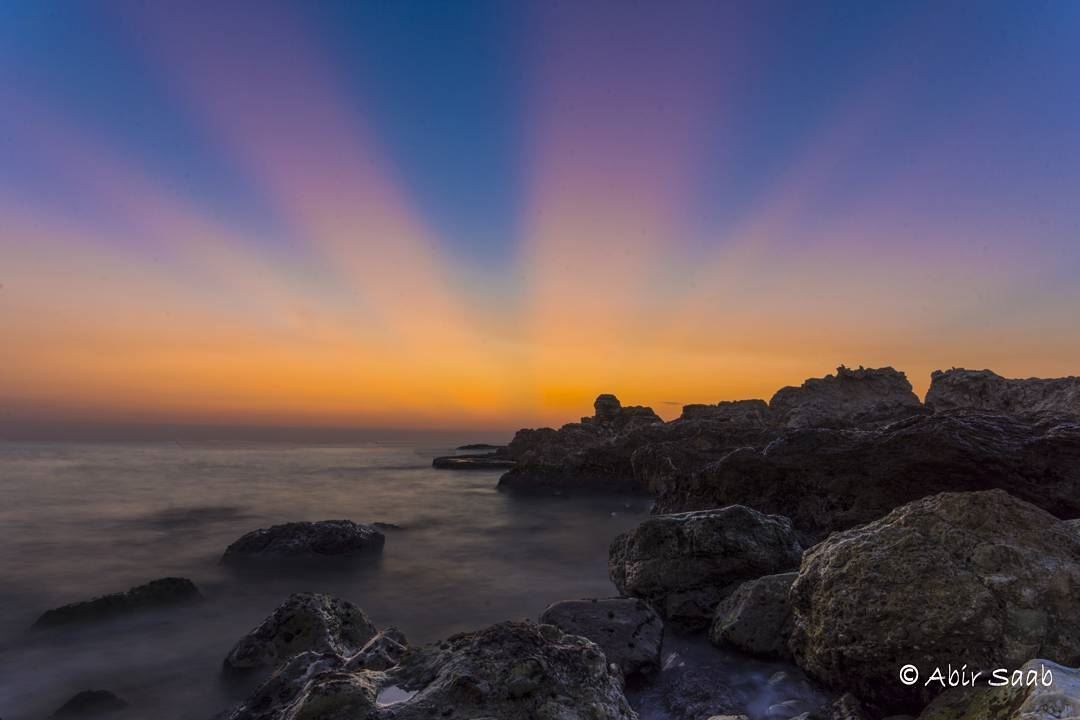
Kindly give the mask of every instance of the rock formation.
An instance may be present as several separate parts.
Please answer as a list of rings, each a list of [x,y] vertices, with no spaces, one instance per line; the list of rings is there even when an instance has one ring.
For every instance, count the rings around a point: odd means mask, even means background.
[[[963,409],[975,409],[1000,413],[1023,414],[1032,413],[1062,415],[1080,419],[1080,377],[1070,377],[1051,379],[1006,379],[989,370],[971,370],[955,368],[947,371],[935,371],[926,398],[926,405],[936,411]]]
[[[921,678],[928,678],[933,668],[968,666],[972,670],[1018,667],[1034,656],[1073,666],[1080,661],[1080,536],[1047,512],[998,490],[973,493],[944,493],[913,502],[868,525],[833,535],[807,552],[790,594],[794,616],[790,646],[799,666],[826,685],[851,692],[887,713],[917,712],[942,688],[919,683],[908,687],[897,680],[900,667],[915,664]]]
[[[644,600],[629,598],[610,598],[563,601],[549,606],[540,617],[540,622],[557,626],[566,633],[585,637],[599,646],[609,662],[617,665],[626,678],[636,681],[656,673],[660,669],[662,644],[664,633],[663,620]]]
[[[222,560],[227,564],[238,565],[265,560],[276,560],[292,558],[337,557],[348,557],[380,552],[386,539],[383,534],[376,526],[359,524],[348,520],[328,520],[315,522],[294,522],[256,530],[245,534],[226,549]]]
[[[35,622],[33,627],[39,629],[63,625],[104,620],[140,611],[195,604],[204,599],[192,581],[185,578],[168,577],[155,580],[120,593],[114,593],[90,600],[67,605],[44,612]]]
[[[798,573],[792,572],[765,576],[744,582],[718,605],[709,632],[710,641],[719,646],[728,646],[756,656],[787,659],[791,656],[788,646],[792,622],[788,593]]]
[[[613,541],[609,553],[609,575],[621,593],[647,600],[667,619],[690,629],[702,629],[710,623],[716,605],[746,580],[793,569],[798,565],[802,551],[789,521],[784,517],[766,515],[746,507],[736,505],[714,510],[651,517]]]
[[[905,374],[890,367],[879,369],[858,368],[854,370],[841,366],[834,375],[806,380],[801,387],[784,387],[774,395],[769,404],[775,425],[788,428],[827,427],[833,428],[868,427],[900,420],[923,413],[924,409]]]

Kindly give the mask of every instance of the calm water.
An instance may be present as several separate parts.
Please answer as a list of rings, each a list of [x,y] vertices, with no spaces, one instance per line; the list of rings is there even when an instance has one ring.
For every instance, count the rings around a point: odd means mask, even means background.
[[[458,473],[432,470],[431,458],[450,449],[412,443],[372,443],[350,447],[144,444],[0,444],[0,716],[6,720],[45,718],[73,693],[86,688],[110,688],[140,708],[142,717],[206,719],[251,689],[221,680],[220,663],[232,644],[293,591],[328,591],[359,604],[379,626],[396,625],[416,644],[506,619],[535,618],[548,603],[562,599],[613,594],[606,572],[607,545],[614,536],[637,523],[648,510],[647,503],[616,498],[584,500],[516,499],[494,491],[498,472]],[[256,578],[232,575],[218,563],[224,548],[247,530],[287,521],[338,518],[395,523],[403,529],[389,532],[382,559],[368,567]],[[27,629],[43,609],[117,591],[169,574],[192,578],[210,601],[200,606],[69,631],[30,634]]]

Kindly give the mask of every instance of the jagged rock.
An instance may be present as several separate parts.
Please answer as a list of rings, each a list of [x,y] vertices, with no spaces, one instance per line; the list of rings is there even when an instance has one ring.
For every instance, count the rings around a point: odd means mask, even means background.
[[[585,637],[598,645],[610,662],[618,666],[625,677],[636,680],[653,674],[659,670],[664,629],[663,622],[657,613],[644,600],[629,598],[609,598],[563,601],[549,606],[540,617],[540,622],[557,626],[566,633]]]
[[[609,575],[621,594],[647,599],[667,619],[691,629],[707,627],[718,603],[736,589],[743,581],[796,568],[802,552],[788,518],[766,515],[746,507],[734,505],[720,509],[653,517],[613,540],[609,553]]]
[[[730,595],[719,604],[710,627],[709,638],[716,645],[733,647],[753,655],[788,659],[790,655],[787,645],[791,630],[791,610],[787,595],[798,573],[792,572],[765,576],[744,582]]]
[[[339,656],[313,654],[295,657],[246,702],[220,717],[224,720],[427,720],[433,717],[514,720],[601,718],[608,720],[637,720],[621,691],[622,675],[609,667],[599,647],[584,638],[565,634],[554,626],[506,622],[475,632],[454,635],[443,642],[408,651],[400,664],[384,672],[343,670]]]
[[[347,520],[328,520],[315,522],[294,522],[256,530],[245,534],[226,549],[222,560],[228,564],[245,564],[255,561],[294,558],[329,557],[346,557],[381,552],[386,537],[375,526],[360,524]]]
[[[357,654],[345,659],[345,668],[349,670],[385,670],[398,664],[408,648],[407,639],[401,631],[393,627],[389,627],[379,633],[365,644]]]
[[[920,678],[929,678],[933,668],[968,664],[968,669],[1016,668],[1033,656],[1073,665],[1080,661],[1080,537],[1045,511],[998,490],[972,493],[945,493],[913,502],[868,525],[833,535],[807,552],[790,594],[794,620],[790,645],[798,665],[826,685],[851,692],[887,712],[918,712],[941,688],[920,683],[908,687],[898,681],[899,667],[910,663],[918,667]]]
[[[309,593],[297,593],[292,595],[258,626],[241,639],[229,653],[224,662],[226,668],[232,670],[245,670],[275,666],[292,656],[307,651],[335,654],[346,658],[359,653],[379,632],[360,608],[344,600],[323,594]]]
[[[863,427],[900,420],[925,411],[905,374],[890,367],[878,369],[859,368],[855,370],[840,366],[835,375],[808,379],[799,387],[784,387],[775,394],[769,404],[775,422],[782,427],[793,428],[820,427]]]
[[[199,602],[204,598],[192,581],[185,578],[168,577],[155,580],[123,592],[106,595],[87,601],[70,604],[44,612],[32,626],[37,629],[69,624],[99,621],[135,612],[167,607],[189,605]]]
[[[926,405],[936,411],[959,409],[973,409],[1009,413],[1046,413],[1080,417],[1080,377],[1069,377],[1050,379],[1006,379],[989,370],[972,370],[954,368],[947,371],[935,371],[931,377],[931,384],[926,397]]]
[[[1017,416],[965,411],[915,417],[874,430],[809,429],[789,431],[762,450],[746,448],[734,451],[698,471],[670,479],[657,497],[657,512],[680,512],[741,503],[763,512],[787,515],[808,538],[819,538],[830,531],[844,529],[879,518],[904,503],[939,492],[1001,488],[1062,517],[1080,517],[1080,424]]]
[[[1017,684],[1011,682],[1012,674],[1005,675],[1005,685],[952,689],[941,694],[922,711],[917,720],[1066,720],[1080,717],[1080,671],[1045,660],[1035,658],[1017,669],[1020,673]]]
[[[128,707],[128,703],[110,691],[104,690],[85,690],[76,694],[61,706],[51,717],[56,718],[84,718],[110,716]]]

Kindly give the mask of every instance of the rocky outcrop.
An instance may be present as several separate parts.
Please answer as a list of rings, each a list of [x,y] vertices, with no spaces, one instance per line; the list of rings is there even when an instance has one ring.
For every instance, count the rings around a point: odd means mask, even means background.
[[[915,664],[921,678],[929,678],[933,668],[966,665],[971,671],[1018,667],[1033,656],[1071,665],[1080,662],[1080,537],[1047,512],[998,490],[973,493],[945,493],[913,502],[868,525],[833,535],[807,552],[790,594],[794,620],[790,646],[800,667],[829,687],[850,691],[886,713],[919,711],[941,688],[918,683],[909,687],[897,681],[900,666]]]
[[[752,655],[770,658],[788,659],[791,655],[788,646],[792,623],[791,608],[787,595],[798,573],[793,572],[765,576],[744,582],[717,607],[709,632],[709,638],[715,645],[732,647]]]
[[[629,598],[609,598],[562,601],[549,606],[540,617],[540,622],[556,626],[566,633],[584,637],[599,645],[609,662],[618,666],[624,676],[632,681],[640,680],[660,670],[664,625],[658,614],[644,600]]]
[[[775,394],[769,404],[774,423],[786,428],[828,427],[833,428],[866,427],[900,420],[923,413],[924,409],[904,373],[889,367],[878,369],[860,368],[853,370],[840,365],[835,374],[806,380],[801,387],[784,387]]]
[[[1018,674],[1009,673],[1002,680],[988,677],[983,680],[1000,684],[949,690],[938,696],[919,716],[918,720],[1063,720],[1080,717],[1080,671],[1045,660],[1035,658],[1016,669]]]
[[[63,625],[98,621],[142,611],[195,604],[204,598],[192,581],[185,578],[168,577],[155,580],[120,593],[115,593],[49,610],[43,613],[35,622],[33,628],[40,629]]]
[[[383,533],[376,526],[360,524],[347,520],[329,520],[314,522],[294,522],[256,530],[245,534],[226,549],[222,560],[227,564],[242,565],[254,562],[288,559],[351,557],[376,553],[382,550],[385,540]]]
[[[735,505],[720,509],[652,517],[613,541],[609,553],[609,575],[621,594],[646,599],[668,620],[686,628],[699,629],[707,626],[718,603],[730,594],[744,581],[792,569],[798,566],[802,551],[789,521],[783,517],[766,515],[746,507]]]
[[[989,370],[972,370],[954,368],[947,371],[935,371],[931,377],[931,384],[926,397],[926,405],[936,411],[943,411],[959,409],[973,409],[1004,413],[1024,414],[1031,413],[1064,415],[1076,418],[1080,417],[1080,377],[1069,377],[1050,379],[1007,379]]]
[[[49,717],[54,718],[95,718],[112,717],[125,710],[129,705],[126,701],[110,691],[104,690],[86,690],[78,693],[68,700],[54,713]]]
[[[763,512],[786,515],[809,539],[874,520],[906,502],[944,491],[973,491],[1000,487],[1061,517],[1080,517],[1080,425],[1043,419],[967,411],[915,417],[874,430],[809,429],[790,431],[761,450],[749,448],[737,450],[693,473],[670,479],[657,497],[658,512],[678,512],[742,503]]]
[[[344,657],[351,657],[359,652],[378,635],[378,630],[360,608],[347,601],[329,595],[310,593],[297,593],[292,595],[258,626],[241,639],[228,654],[223,664],[230,670],[247,670],[258,668],[274,667],[294,655],[307,651],[335,654]]]
[[[620,672],[610,668],[600,648],[583,637],[565,634],[555,626],[507,622],[475,632],[459,634],[438,643],[409,651],[398,665],[384,672],[343,670],[338,656],[312,653],[293,658],[245,703],[221,716],[222,720],[328,720],[336,718],[363,718],[370,720],[426,720],[437,717],[513,720],[603,718],[610,720],[637,720],[622,692]]]

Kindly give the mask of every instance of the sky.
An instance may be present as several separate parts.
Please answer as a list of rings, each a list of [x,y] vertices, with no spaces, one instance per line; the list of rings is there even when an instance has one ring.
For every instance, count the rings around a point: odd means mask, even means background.
[[[478,2],[10,2],[0,3],[0,428],[169,425],[488,429],[562,423],[590,413],[592,398],[605,391],[673,418],[685,403],[760,397],[843,365],[904,369],[920,395],[938,367],[988,367],[1008,376],[1080,375],[1080,3],[1064,2]]]

